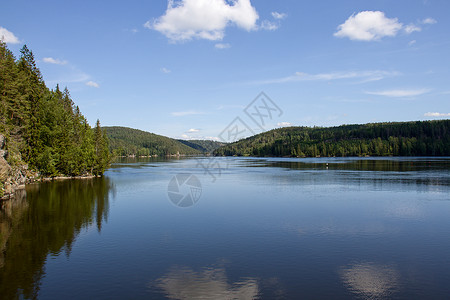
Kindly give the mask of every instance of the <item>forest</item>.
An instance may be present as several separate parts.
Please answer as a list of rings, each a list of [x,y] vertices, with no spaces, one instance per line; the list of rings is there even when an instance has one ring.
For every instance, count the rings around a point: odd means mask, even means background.
[[[208,140],[177,140],[180,142],[190,147],[198,150],[206,154],[212,153],[215,150],[227,144],[225,143],[216,141]]]
[[[61,90],[58,84],[53,90],[47,87],[36,64],[33,52],[24,45],[20,51],[21,56],[17,59],[4,43],[0,41],[0,135],[5,137],[7,146],[5,158],[12,167],[27,165],[29,169],[36,171],[41,175],[53,177],[59,175],[73,176],[78,175],[101,175],[109,165],[111,157],[108,148],[108,140],[98,121],[95,128],[91,128],[87,121],[73,101],[67,88]]]
[[[302,157],[365,156],[450,156],[450,120],[437,120],[435,121],[397,122],[389,123],[376,123],[360,125],[346,125],[328,128],[318,127],[291,127],[275,129],[229,144],[214,151],[214,155],[221,156],[247,156]]]
[[[45,176],[65,175],[70,176],[91,174],[96,175],[102,174],[109,165],[112,157],[111,152],[118,156],[142,156],[199,155],[212,152],[219,156],[269,156],[292,157],[347,156],[450,156],[450,120],[383,123],[378,123],[359,125],[346,125],[328,128],[318,127],[290,127],[271,130],[231,144],[226,144],[210,141],[189,141],[177,140],[143,131],[124,127],[101,127],[99,120],[93,129],[73,101],[67,88],[61,90],[57,84],[53,90],[47,87],[37,66],[32,51],[24,45],[17,60],[4,42],[0,42],[0,135],[5,137],[7,146],[5,158],[12,167],[25,165]]]
[[[113,152],[115,156],[155,156],[184,155],[197,155],[202,154],[202,151],[193,148],[177,140],[140,130],[125,127],[113,126],[111,127],[103,127],[110,141],[110,150]]]

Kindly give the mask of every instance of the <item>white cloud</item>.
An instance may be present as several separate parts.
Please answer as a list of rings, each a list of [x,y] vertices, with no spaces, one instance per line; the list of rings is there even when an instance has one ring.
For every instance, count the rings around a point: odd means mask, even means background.
[[[286,18],[287,16],[288,15],[284,13],[272,12],[271,15],[272,15],[274,19],[280,20]]]
[[[99,84],[93,81],[90,81],[86,82],[86,85],[92,87],[98,88],[100,87]]]
[[[189,133],[196,133],[200,131],[201,130],[197,129],[192,128],[187,131]]]
[[[419,96],[429,92],[431,90],[427,89],[411,89],[409,90],[389,90],[381,91],[369,92],[365,92],[366,94],[382,96],[391,97],[410,97]]]
[[[185,133],[180,135],[180,138],[186,140],[208,140],[219,141],[221,140],[217,137],[211,136],[204,136],[198,135],[192,136],[188,134]]]
[[[414,45],[416,42],[416,40],[412,40],[407,44],[410,46]]]
[[[155,20],[146,22],[143,26],[157,31],[163,34],[172,41],[184,41],[193,39],[222,40],[225,34],[226,27],[233,24],[240,28],[249,31],[257,29],[256,21],[259,17],[255,9],[251,4],[250,0],[236,0],[229,4],[229,1],[221,0],[181,0],[179,1],[169,0],[167,9],[165,14]]]
[[[187,110],[189,111],[172,112],[171,115],[179,117],[180,116],[197,115],[205,114],[202,112],[197,111],[193,110]]]
[[[285,77],[259,81],[251,82],[254,84],[265,84],[282,83],[304,81],[329,81],[333,80],[356,79],[361,80],[361,82],[367,82],[380,80],[385,78],[399,75],[399,72],[388,71],[373,70],[369,71],[353,71],[335,72],[314,74],[310,74],[301,72],[297,72],[293,75]]]
[[[289,122],[281,122],[277,123],[277,126],[282,127],[286,127],[291,126],[293,125]]]
[[[427,18],[421,21],[422,24],[434,24],[438,22],[434,19],[432,18],[431,18]]]
[[[9,31],[5,28],[0,26],[0,40],[8,44],[16,44],[20,43],[20,41],[13,33]]]
[[[162,69],[161,67],[161,72],[166,74],[171,73],[171,70],[164,67]]]
[[[51,85],[59,84],[61,85],[69,83],[76,83],[85,82],[91,78],[89,75],[75,68],[65,74],[64,75],[64,76],[47,81],[45,82]]]
[[[379,11],[363,11],[349,17],[344,23],[338,26],[338,31],[333,35],[340,38],[347,37],[352,40],[369,41],[374,41],[382,39],[384,37],[395,37],[399,31],[403,30],[406,34],[410,34],[414,32],[419,32],[423,29],[417,25],[412,23],[408,25],[405,25],[399,22],[397,18],[387,18],[383,12]],[[427,18],[417,22],[420,24],[435,24],[437,21],[432,18]]]
[[[352,40],[369,41],[379,40],[385,36],[394,37],[403,26],[402,23],[399,23],[397,18],[387,18],[383,12],[379,11],[363,11],[349,17],[344,23],[338,26],[338,31],[333,35],[340,38],[347,37]]]
[[[272,12],[271,14],[275,21],[263,20],[259,26],[259,29],[264,30],[274,31],[278,29],[280,26],[280,21],[288,16],[284,13]]]
[[[429,113],[425,113],[424,116],[429,117],[450,117],[450,113],[446,113],[432,112],[427,112]]]
[[[215,43],[215,48],[220,49],[227,49],[231,47],[231,45],[227,43],[217,43],[216,45]]]
[[[73,83],[80,83],[87,84],[88,81],[92,80],[92,77],[75,66],[68,62],[64,66],[55,70],[58,73],[54,73],[54,77],[45,81],[49,85],[54,85],[58,84],[62,86]]]
[[[262,21],[260,26],[259,27],[260,29],[272,31],[277,30],[279,28],[279,24],[277,23],[266,20],[265,20],[263,21]]]
[[[43,62],[52,64],[63,65],[67,64],[67,61],[63,60],[55,59],[51,57],[44,57],[43,60]]]
[[[422,29],[419,27],[413,24],[410,24],[404,27],[404,31],[408,34],[410,34],[417,31],[418,32],[420,32]]]

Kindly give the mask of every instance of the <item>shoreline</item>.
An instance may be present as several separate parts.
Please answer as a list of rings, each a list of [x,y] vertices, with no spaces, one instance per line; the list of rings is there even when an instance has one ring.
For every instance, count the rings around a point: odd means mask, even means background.
[[[14,199],[17,192],[25,189],[27,185],[31,184],[35,184],[54,181],[59,181],[75,179],[91,179],[100,177],[103,175],[88,175],[68,176],[64,176],[60,176],[50,177],[25,177],[18,183],[6,183],[3,188],[4,190],[4,196],[0,197],[0,201],[4,201]]]

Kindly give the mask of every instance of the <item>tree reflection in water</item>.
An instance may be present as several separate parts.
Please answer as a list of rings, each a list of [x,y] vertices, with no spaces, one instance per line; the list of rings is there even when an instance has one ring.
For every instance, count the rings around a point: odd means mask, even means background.
[[[100,233],[103,222],[107,221],[109,209],[109,194],[114,190],[109,178],[95,178],[93,179],[71,180],[29,185],[26,190],[15,199],[7,201],[1,203],[0,222],[0,294],[3,299],[30,298],[37,298],[41,279],[45,274],[44,265],[49,254],[57,255],[64,251],[69,256],[74,242],[81,230],[95,225]]]

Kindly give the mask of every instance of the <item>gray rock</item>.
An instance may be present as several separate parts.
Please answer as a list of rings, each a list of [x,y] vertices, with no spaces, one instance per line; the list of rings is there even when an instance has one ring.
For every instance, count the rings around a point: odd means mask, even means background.
[[[0,150],[1,148],[2,150],[5,145],[5,138],[4,136],[0,134]]]
[[[0,180],[5,180],[9,176],[11,169],[11,168],[4,158],[2,157],[0,157]]]
[[[13,191],[12,186],[8,181],[6,184],[5,182],[4,189],[5,194],[11,194]]]

